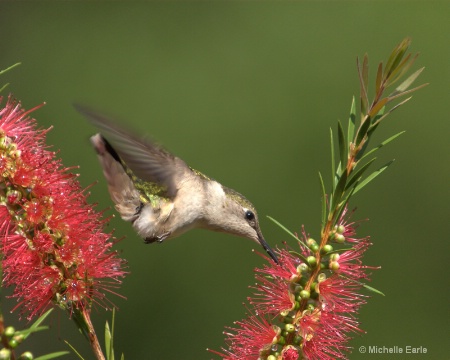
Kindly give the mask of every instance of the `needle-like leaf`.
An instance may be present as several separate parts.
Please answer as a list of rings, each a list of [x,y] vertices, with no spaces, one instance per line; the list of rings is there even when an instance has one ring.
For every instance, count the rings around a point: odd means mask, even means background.
[[[395,160],[392,160],[390,161],[377,170],[375,171],[362,181],[355,187],[354,194],[355,194],[359,191],[365,186],[373,180],[391,165],[394,161]]]
[[[56,352],[38,357],[34,359],[37,360],[47,360],[56,358],[65,355],[69,354],[69,352],[67,351],[58,351],[60,352]]]
[[[283,225],[279,222],[270,216],[267,215],[268,220],[269,219],[277,225],[292,237],[298,242],[304,246],[305,247],[307,247],[307,245],[293,233]]]
[[[347,151],[346,151],[348,146],[345,137],[344,131],[342,125],[340,121],[338,121],[338,140],[340,155],[340,164],[344,164],[347,160]]]
[[[347,137],[349,142],[352,141],[353,141],[354,137],[355,126],[356,118],[356,111],[355,98],[353,95],[350,113],[348,123],[348,127],[347,131],[348,135]]]
[[[404,131],[402,131],[390,137],[384,141],[374,148],[369,151],[361,157],[361,160],[372,154],[378,150],[404,133],[406,132]]]
[[[376,159],[377,158],[373,158],[365,164],[355,172],[347,183],[346,186],[345,190],[347,190],[348,189],[358,181],[359,181],[361,177],[363,174],[367,169]]]
[[[322,231],[325,225],[327,213],[327,203],[326,192],[324,182],[321,174],[319,171],[319,177],[321,189],[321,195],[322,193],[321,199],[322,197]]]

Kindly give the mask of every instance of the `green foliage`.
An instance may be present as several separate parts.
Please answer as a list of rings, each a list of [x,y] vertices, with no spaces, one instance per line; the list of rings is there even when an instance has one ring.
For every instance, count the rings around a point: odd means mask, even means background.
[[[382,62],[378,65],[373,100],[369,101],[369,60],[367,54],[363,57],[362,63],[357,59],[358,74],[360,82],[360,109],[358,117],[354,97],[352,101],[346,135],[342,125],[338,120],[338,139],[339,157],[337,161],[334,151],[335,145],[331,131],[331,157],[332,165],[331,172],[333,176],[330,194],[325,193],[325,187],[322,176],[319,174],[322,191],[322,234],[334,226],[343,210],[347,205],[351,197],[368,184],[390,166],[394,160],[389,162],[365,177],[366,171],[376,158],[367,158],[399,136],[404,132],[393,135],[368,151],[368,143],[378,125],[393,111],[408,101],[410,97],[393,105],[390,109],[385,108],[395,100],[428,85],[424,84],[411,89],[411,86],[423,70],[423,68],[416,71],[397,86],[391,94],[385,96],[385,90],[401,79],[413,65],[418,55],[406,54],[410,44],[410,39],[406,38],[393,49],[384,67]],[[355,122],[359,118],[359,125]]]
[[[50,309],[39,317],[29,328],[21,330],[16,331],[11,327],[7,327],[1,335],[4,348],[2,351],[6,351],[10,353],[10,358],[12,359],[17,358],[14,356],[14,352],[17,351],[17,347],[21,344],[33,333],[48,329],[48,326],[40,326],[52,311],[54,309]],[[44,360],[53,359],[65,355],[69,353],[68,351],[60,351],[40,356],[34,360]],[[33,355],[29,352],[25,352],[18,358],[22,359],[29,358],[33,358]]]
[[[42,356],[39,357],[34,360],[44,360],[53,359],[67,354],[70,352],[64,351],[59,351],[61,352],[57,352],[49,354]]]
[[[20,65],[22,63],[17,63],[3,70],[0,70],[0,75],[1,75],[16,67]],[[0,89],[0,92],[4,90],[9,84],[10,83],[8,83],[4,84]]]
[[[115,311],[113,307],[112,313],[111,330],[107,321],[105,324],[105,339],[106,359],[109,360],[115,360],[114,351],[113,341],[114,337],[115,312]],[[124,354],[121,355],[121,360],[124,360]]]
[[[408,89],[422,72],[423,68],[418,70],[408,77],[388,96],[384,96],[385,90],[403,77],[413,64],[417,56],[405,55],[410,44],[410,39],[405,39],[392,51],[384,68],[382,62],[378,66],[375,84],[375,94],[373,100],[369,101],[369,61],[366,53],[361,64],[357,58],[358,73],[360,82],[360,111],[358,115],[354,97],[352,101],[346,132],[340,121],[338,121],[337,138],[339,154],[337,158],[335,151],[335,145],[333,132],[330,128],[331,158],[331,191],[327,193],[323,177],[319,172],[322,203],[321,240],[313,260],[318,263],[324,254],[328,255],[350,250],[348,249],[334,249],[328,252],[324,249],[330,239],[335,239],[338,224],[352,196],[361,190],[390,166],[394,160],[388,162],[376,170],[367,175],[367,171],[376,159],[373,155],[380,149],[404,133],[400,132],[386,139],[372,149],[368,149],[369,140],[383,119],[400,106],[407,102],[410,98],[404,99],[387,110],[387,107],[392,101],[421,88],[427,84]],[[268,218],[297,240],[305,248],[309,248],[298,237],[277,221],[270,217]],[[357,283],[370,291],[385,296],[382,292],[361,282],[346,278],[350,281]],[[303,255],[296,252],[292,252],[306,263],[307,262]]]
[[[273,218],[269,216],[267,216],[270,220],[276,224],[287,233],[292,237],[298,242],[304,246],[307,247],[307,245],[293,233],[289,230],[283,225],[279,222]]]

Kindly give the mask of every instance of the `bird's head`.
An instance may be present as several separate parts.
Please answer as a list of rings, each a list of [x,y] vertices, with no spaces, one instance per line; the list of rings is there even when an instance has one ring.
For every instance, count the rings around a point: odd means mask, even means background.
[[[251,239],[261,245],[272,259],[278,264],[278,260],[274,252],[265,240],[261,231],[256,210],[252,204],[242,195],[231,189],[223,187],[225,194],[225,200],[219,210],[215,215],[214,223],[217,226],[215,230]]]

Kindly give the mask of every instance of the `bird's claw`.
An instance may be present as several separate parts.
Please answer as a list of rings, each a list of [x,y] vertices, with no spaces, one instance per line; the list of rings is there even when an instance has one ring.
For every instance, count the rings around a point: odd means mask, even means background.
[[[167,238],[170,236],[170,232],[166,232],[162,234],[152,237],[148,237],[144,239],[144,241],[146,244],[155,243],[153,242],[161,243]]]

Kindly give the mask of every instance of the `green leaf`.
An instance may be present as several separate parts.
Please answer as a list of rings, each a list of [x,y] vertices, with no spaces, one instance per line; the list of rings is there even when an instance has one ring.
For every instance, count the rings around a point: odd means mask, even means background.
[[[404,133],[406,132],[404,131],[402,131],[390,137],[368,152],[361,157],[361,160],[377,151],[378,150],[382,147],[386,145]]]
[[[423,67],[416,71],[412,74],[397,87],[396,86],[395,93],[400,93],[406,91],[418,77],[423,71],[425,68]]]
[[[410,98],[407,98],[393,107],[382,116],[375,122],[372,125],[368,132],[369,133],[373,132],[373,131],[378,125],[382,120],[395,110],[410,100],[413,97],[408,97]],[[426,85],[428,84],[423,84]]]
[[[111,358],[112,348],[112,339],[111,332],[109,326],[108,321],[106,321],[105,326],[105,341],[106,359],[109,360],[113,360],[113,358]]]
[[[376,289],[368,285],[364,284],[363,283],[363,287],[372,292],[376,293],[380,295],[385,296],[385,294],[379,290]]]
[[[346,186],[345,190],[349,189],[350,187],[356,183],[360,179],[363,174],[367,169],[376,159],[377,158],[373,158],[361,167],[355,172],[347,183]]]
[[[326,220],[327,212],[327,202],[325,186],[323,180],[321,173],[319,171],[319,177],[321,189],[322,197],[321,195],[322,203],[322,230],[324,229]]]
[[[370,137],[379,124],[382,118],[384,118],[385,107],[383,107],[378,113],[372,121],[372,123],[367,132],[367,135],[370,139]],[[358,157],[360,157],[364,154],[360,154],[360,156]]]
[[[60,352],[56,352],[49,354],[41,356],[38,357],[33,360],[45,360],[52,359],[66,355],[70,353],[67,351],[58,351]]]
[[[393,100],[406,95],[414,92],[420,89],[429,85],[429,83],[425,83],[425,84],[420,85],[411,89],[404,91],[400,93],[393,92],[393,93],[389,95],[389,101]]]
[[[113,306],[112,313],[112,324],[111,335],[111,344],[112,360],[114,360],[114,350],[113,346],[114,342],[113,343],[114,338],[115,322],[115,309]]]
[[[356,280],[350,278],[342,274],[339,274],[340,277],[345,278],[345,279],[362,286],[367,289],[378,294],[385,296],[385,294],[378,290],[366,284]]]
[[[363,118],[367,112],[368,106],[368,98],[367,89],[365,88],[364,77],[364,69],[362,69],[359,62],[359,58],[357,58],[357,66],[360,84],[360,91],[361,111],[361,118]]]
[[[44,321],[53,310],[52,308],[51,308],[38,318],[28,329],[24,330],[22,330],[22,332],[26,332],[28,333],[24,334],[24,340],[32,333],[36,331],[40,331],[42,329],[39,329],[40,324]]]
[[[66,340],[64,340],[64,341],[71,349],[78,357],[80,360],[84,360],[84,359],[78,351]]]
[[[292,250],[289,250],[289,254],[290,253],[296,256],[303,261],[303,262],[308,263],[307,258],[302,255],[302,254]]]
[[[333,188],[336,184],[335,176],[336,172],[335,165],[335,160],[334,145],[333,132],[331,128],[330,129],[330,138],[331,156],[331,168],[332,182]]]
[[[347,160],[347,151],[346,153],[347,146],[344,131],[342,125],[340,121],[338,121],[338,140],[340,155],[340,162],[341,164],[345,164]]]
[[[111,332],[108,321],[106,321],[105,326],[105,342],[106,356],[107,360],[114,360],[115,356],[114,355],[114,348],[113,344],[114,334],[115,314],[115,308],[113,308],[112,313],[112,317]]]
[[[366,96],[368,96],[369,82],[369,76],[368,72],[369,68],[369,61],[367,52],[364,56],[363,60],[362,71],[362,77],[364,85]]]
[[[7,72],[20,65],[22,64],[19,62],[5,69],[0,71],[0,75],[1,75]]]
[[[334,221],[333,226],[337,220],[340,218],[343,212],[351,197],[354,193],[355,191],[355,187],[352,187],[345,197],[338,205],[336,212],[335,210],[333,221]]]
[[[376,78],[376,83],[375,92],[377,95],[380,91],[381,90],[381,86],[383,78],[383,64],[381,61],[378,66]]]
[[[348,124],[348,130],[347,128],[348,135],[348,140],[349,142],[353,141],[354,133],[355,129],[356,117],[356,111],[355,98],[353,95],[352,101],[349,119]]]
[[[333,192],[332,197],[330,200],[330,209],[333,209],[335,205],[341,201],[342,194],[344,193],[347,179],[347,171],[344,170],[340,177],[338,182]]]
[[[283,225],[279,222],[270,216],[267,215],[268,220],[269,219],[277,225],[287,233],[294,238],[294,239],[305,247],[309,247],[301,240],[293,233],[289,230]]]
[[[46,326],[37,326],[39,327],[30,328],[22,330],[16,331],[16,335],[17,334],[23,335],[25,338],[27,337],[32,333],[42,331],[42,330],[46,330],[50,327]]]
[[[385,79],[387,79],[391,74],[395,68],[396,68],[404,54],[407,50],[408,49],[411,42],[411,38],[404,38],[401,43],[396,46],[392,52],[386,64],[384,75]]]
[[[356,186],[354,192],[355,194],[365,186],[379,175],[391,165],[394,161],[395,160],[391,160],[383,166],[371,174],[369,176]]]
[[[411,54],[408,54],[403,60],[402,62],[393,72],[386,83],[386,87],[391,86],[395,83],[411,68],[418,56],[418,54],[417,54],[409,61]]]
[[[374,118],[387,103],[390,99],[391,98],[384,98],[380,100],[375,104],[373,106],[370,110],[369,115],[372,118]]]
[[[0,89],[0,93],[1,92],[10,85],[8,84],[10,83],[8,83],[4,84]]]
[[[357,133],[355,145],[358,146],[364,138],[366,135],[370,125],[371,125],[370,117],[366,117],[363,122],[360,126]]]
[[[122,360],[124,360],[124,354],[122,352],[121,359]]]
[[[75,308],[71,310],[71,317],[72,319],[75,323],[80,332],[85,336],[85,337],[89,342],[89,328],[85,318],[81,310],[76,308]]]

